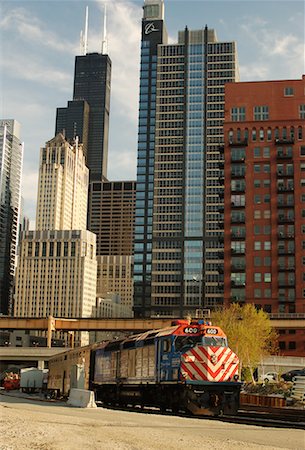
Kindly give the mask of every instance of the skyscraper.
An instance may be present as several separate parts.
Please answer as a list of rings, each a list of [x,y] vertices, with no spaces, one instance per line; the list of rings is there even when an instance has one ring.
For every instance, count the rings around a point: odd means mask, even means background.
[[[111,79],[111,61],[108,55],[97,53],[88,53],[84,55],[76,56],[75,63],[73,97],[73,101],[69,102],[67,108],[57,108],[55,134],[63,131],[65,136],[69,141],[78,135],[81,143],[84,143],[84,150],[89,170],[90,181],[101,180],[107,175],[109,123]]]
[[[144,308],[150,309],[151,299],[151,279],[152,245],[153,200],[154,180],[155,129],[156,113],[157,67],[157,58],[158,44],[167,44],[167,34],[164,22],[164,7],[163,0],[145,0],[144,5],[144,14],[142,22],[140,89],[138,146],[137,175],[136,212],[134,242],[135,267],[134,282],[134,305],[135,313],[139,315],[144,314]]]
[[[97,262],[97,297],[103,297],[109,292],[115,293],[120,295],[121,304],[128,305],[131,313],[131,307],[133,303],[133,280],[132,276],[133,268],[133,241],[136,185],[135,181],[110,181],[105,182],[92,182],[89,189],[88,214],[89,218],[88,227],[96,236]]]
[[[154,74],[157,78],[156,97],[148,106],[148,113],[142,114],[142,87],[150,86],[141,71],[138,166],[135,241],[135,264],[134,269],[135,291],[134,314],[148,317],[157,315],[180,317],[207,308],[217,307],[223,303],[223,268],[223,244],[223,169],[224,165],[221,145],[223,141],[224,99],[224,86],[226,82],[238,80],[238,69],[235,42],[218,42],[215,31],[206,27],[201,30],[179,32],[178,45],[157,45],[155,58],[157,69]],[[158,29],[158,25],[151,21],[147,23],[144,15],[142,41],[142,65],[147,64],[143,50],[148,46],[145,31]],[[143,126],[147,117],[153,118],[153,126],[149,121],[149,134]],[[140,165],[141,157],[146,161],[145,169]],[[150,144],[153,149],[153,159],[149,156]],[[147,214],[150,206],[153,215]]]
[[[96,273],[97,269],[96,254],[96,236],[86,229],[87,207],[87,198],[89,177],[81,144],[67,142],[62,134],[58,134],[41,149],[40,158],[38,196],[36,218],[36,231],[23,231],[19,249],[19,256],[16,277],[16,284],[14,314],[20,317],[45,317],[49,315],[65,317],[90,317],[96,302]],[[79,333],[76,341],[84,345],[88,342],[88,333]]]
[[[87,203],[87,197],[89,178],[88,170],[83,153],[81,144],[76,141],[73,145],[66,141],[61,133],[46,143],[45,147],[41,149],[38,188],[36,219],[36,230],[64,230],[75,229],[86,230]]]
[[[15,120],[0,120],[0,197],[1,201],[0,208],[0,313],[5,314],[9,314],[12,309],[12,293],[16,262],[19,225],[20,206],[21,198],[21,179],[23,156],[23,145],[20,140],[20,124]]]
[[[224,299],[226,304],[237,302],[241,304],[252,303],[270,313],[292,314],[305,312],[305,106],[305,75],[302,79],[259,82],[234,83],[226,85],[225,118],[225,232]],[[279,339],[279,347],[286,355],[299,356],[304,355],[304,333],[297,330],[290,330],[293,334],[282,330]]]

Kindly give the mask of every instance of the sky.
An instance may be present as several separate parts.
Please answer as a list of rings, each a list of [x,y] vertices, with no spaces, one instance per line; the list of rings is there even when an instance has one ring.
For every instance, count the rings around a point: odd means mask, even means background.
[[[25,212],[34,225],[40,148],[54,136],[56,108],[66,106],[68,100],[72,100],[74,65],[74,57],[80,53],[80,30],[84,30],[85,8],[89,6],[89,27],[88,52],[100,52],[103,30],[103,18],[104,4],[107,3],[107,23],[108,53],[112,61],[112,74],[108,174],[110,180],[136,179],[137,126],[139,83],[139,66],[141,23],[143,0],[103,0],[99,1],[55,0],[0,0],[0,119],[17,119],[21,125],[21,139],[24,143],[24,153],[22,193],[25,203]],[[189,29],[214,28],[219,41],[237,41],[241,81],[255,81],[285,79],[300,79],[305,72],[304,57],[304,33],[305,23],[304,0],[244,0],[240,1],[226,0],[165,0],[165,20],[171,44],[177,41],[178,30],[183,30],[187,24]]]

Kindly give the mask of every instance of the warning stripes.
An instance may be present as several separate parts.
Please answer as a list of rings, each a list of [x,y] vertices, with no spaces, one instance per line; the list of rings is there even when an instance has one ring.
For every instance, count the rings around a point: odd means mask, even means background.
[[[238,372],[238,359],[234,352],[229,347],[206,347],[198,346],[189,350],[189,351],[182,355],[181,366],[181,370],[185,377],[193,380],[216,381],[229,381]]]

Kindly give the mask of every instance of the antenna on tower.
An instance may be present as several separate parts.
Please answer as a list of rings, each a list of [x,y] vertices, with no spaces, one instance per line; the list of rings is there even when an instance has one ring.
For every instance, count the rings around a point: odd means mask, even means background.
[[[84,55],[86,55],[88,51],[88,6],[86,6],[85,24],[84,42]]]
[[[107,17],[106,2],[104,5],[104,17],[103,32],[103,36],[101,49],[101,53],[103,54],[107,54],[107,34],[106,27]]]
[[[88,50],[88,6],[86,6],[85,19],[85,32],[82,31],[84,30],[81,30],[80,35],[80,54],[85,56]]]

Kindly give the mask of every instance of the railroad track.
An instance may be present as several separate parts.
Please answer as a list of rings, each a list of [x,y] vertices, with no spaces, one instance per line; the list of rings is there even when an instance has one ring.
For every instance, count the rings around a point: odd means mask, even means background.
[[[170,410],[162,411],[157,408],[134,406],[131,405],[126,407],[115,405],[105,405],[99,404],[97,405],[106,408],[113,409],[136,412],[147,414],[156,414],[176,416],[200,419],[205,420],[209,420],[227,422],[238,424],[260,426],[278,428],[303,429],[305,430],[305,410],[286,410],[284,411],[280,408],[260,408],[255,406],[244,409],[240,409],[237,415],[225,415],[216,417],[210,416],[195,416],[188,412],[184,411],[174,412]]]
[[[252,425],[267,427],[280,428],[301,429],[305,429],[305,415],[303,411],[276,411],[270,408],[269,411],[265,410],[263,411],[257,410],[256,411],[254,407],[253,410],[239,410],[238,415],[236,416],[224,416],[216,419],[226,422],[239,423],[239,424]]]

